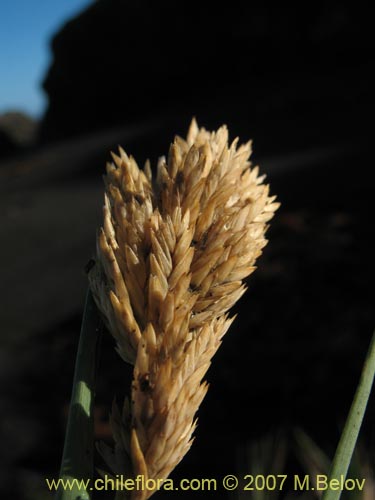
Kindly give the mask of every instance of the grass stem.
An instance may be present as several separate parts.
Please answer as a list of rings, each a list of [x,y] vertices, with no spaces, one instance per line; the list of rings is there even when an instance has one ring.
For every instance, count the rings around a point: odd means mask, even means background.
[[[375,332],[374,332],[367,355],[363,368],[359,384],[352,403],[335,455],[331,468],[328,481],[329,486],[331,479],[345,480],[351,460],[367,405],[371,390],[375,373]],[[328,488],[323,495],[322,500],[338,500],[341,495],[341,491]]]
[[[69,480],[74,486],[71,490],[60,487],[56,496],[56,500],[86,500],[90,498],[90,491],[86,481],[93,479],[93,409],[95,393],[96,358],[99,335],[101,328],[100,318],[90,290],[87,291],[76,361],[71,400],[60,472],[60,478],[65,481]]]

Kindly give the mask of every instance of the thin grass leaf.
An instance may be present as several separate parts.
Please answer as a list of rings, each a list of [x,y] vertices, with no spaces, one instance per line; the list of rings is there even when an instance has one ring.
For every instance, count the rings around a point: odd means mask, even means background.
[[[328,474],[331,464],[331,460],[318,445],[314,442],[312,438],[301,429],[298,428],[294,430],[295,450],[297,456],[299,460],[309,474],[315,490],[317,489],[317,485],[316,481],[319,474]]]
[[[343,431],[336,451],[329,477],[329,481],[343,477],[345,479],[351,460],[362,422],[371,390],[375,373],[375,332],[374,332],[366,359],[364,365],[359,384]],[[341,492],[328,488],[323,495],[322,500],[337,500],[341,497]]]
[[[90,290],[86,294],[86,299],[77,354],[70,407],[60,473],[60,478],[65,481],[70,480],[87,481],[92,479],[93,473],[93,407],[95,391],[96,354],[101,322]],[[60,487],[56,495],[56,500],[86,500],[90,498],[89,487],[80,489],[78,483],[74,481],[72,490]]]

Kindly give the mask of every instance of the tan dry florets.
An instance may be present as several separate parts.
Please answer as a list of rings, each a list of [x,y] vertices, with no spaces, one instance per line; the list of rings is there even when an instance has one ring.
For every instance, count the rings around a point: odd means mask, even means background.
[[[196,423],[194,416],[207,390],[207,383],[202,380],[223,337],[233,320],[225,314],[247,289],[241,281],[254,271],[254,265],[267,241],[264,237],[268,222],[279,205],[269,194],[269,188],[250,163],[251,143],[237,147],[238,138],[228,148],[228,132],[225,126],[211,133],[199,127],[193,119],[186,140],[177,136],[170,147],[168,159],[161,158],[158,164],[156,180],[153,185],[150,166],[147,161],[143,171],[120,147],[120,156],[113,155],[114,163],[107,164],[104,222],[97,239],[97,263],[89,274],[91,289],[110,331],[116,340],[119,354],[126,361],[134,365],[131,404],[126,400],[122,416],[115,405],[111,418],[115,444],[114,452],[102,445],[101,450],[113,473],[134,477],[140,474],[146,479],[165,479],[190,448]],[[152,495],[153,491],[133,491],[131,498],[143,500]]]

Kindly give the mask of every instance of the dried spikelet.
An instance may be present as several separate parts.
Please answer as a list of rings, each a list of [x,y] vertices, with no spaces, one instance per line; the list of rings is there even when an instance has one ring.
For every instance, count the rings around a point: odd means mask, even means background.
[[[269,194],[269,188],[249,161],[251,150],[250,142],[237,148],[237,138],[228,148],[228,132],[225,126],[212,133],[199,128],[193,119],[186,140],[176,137],[169,150],[168,159],[160,158],[155,185],[152,185],[151,170],[148,162],[143,171],[121,148],[119,156],[113,154],[114,164],[107,164],[104,222],[97,239],[97,263],[89,274],[92,291],[122,358],[134,365],[131,406],[126,401],[122,418],[117,408],[113,409],[112,424],[116,446],[115,453],[103,448],[103,454],[113,472],[131,477],[141,473],[145,479],[165,479],[190,448],[196,423],[194,417],[208,387],[202,380],[221,341],[232,321],[226,313],[245,291],[242,281],[254,271],[254,265],[267,241],[264,237],[268,222],[279,205]],[[131,498],[143,500],[150,497],[154,491],[133,491]]]

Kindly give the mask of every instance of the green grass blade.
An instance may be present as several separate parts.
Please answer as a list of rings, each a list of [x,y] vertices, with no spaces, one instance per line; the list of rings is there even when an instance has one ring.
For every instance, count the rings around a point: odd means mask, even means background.
[[[60,487],[56,496],[56,500],[85,500],[90,498],[90,487],[85,487],[82,482],[79,486],[74,480],[85,481],[92,479],[93,473],[93,408],[95,392],[96,354],[101,324],[98,312],[90,291],[87,292],[76,361],[72,394],[60,473],[60,479],[73,481],[73,489],[64,489]]]
[[[347,471],[349,467],[360,429],[372,387],[375,371],[375,332],[374,332],[363,368],[360,381],[343,431],[338,445],[329,476],[329,480],[334,479],[346,478]],[[341,495],[341,491],[336,491],[328,488],[324,493],[322,500],[338,500]]]

